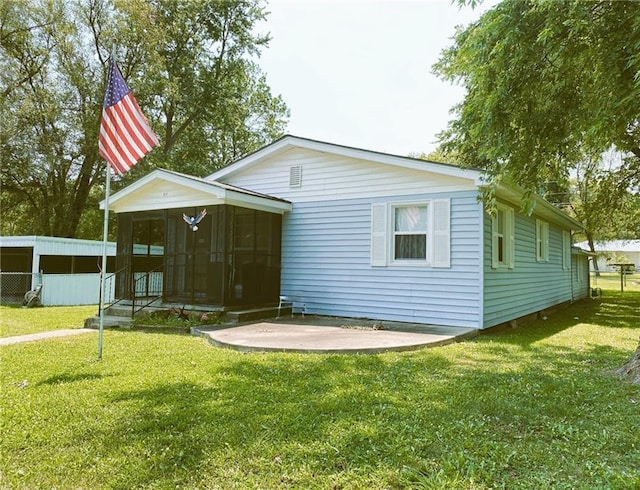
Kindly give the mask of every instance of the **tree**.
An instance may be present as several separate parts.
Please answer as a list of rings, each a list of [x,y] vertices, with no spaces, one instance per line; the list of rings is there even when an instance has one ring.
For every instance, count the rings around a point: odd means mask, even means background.
[[[634,353],[627,363],[615,371],[614,374],[627,381],[634,384],[640,384],[640,342]]]
[[[98,157],[97,140],[104,93],[106,66],[115,38],[117,59],[124,76],[160,138],[162,147],[148,155],[124,178],[113,183],[114,190],[158,166],[198,175],[206,174],[282,134],[289,112],[280,97],[273,97],[263,75],[252,60],[268,42],[268,37],[255,35],[252,27],[266,15],[258,0],[220,2],[213,0],[186,2],[175,0],[116,0],[113,4],[104,0],[35,0],[31,2],[8,0],[0,4],[0,102],[2,107],[0,199],[3,217],[0,232],[95,238],[101,236],[96,207],[103,194],[104,162]]]
[[[546,183],[540,194],[548,201],[567,212],[584,225],[584,230],[577,235],[585,235],[577,240],[586,239],[590,250],[595,253],[595,241],[622,239],[632,239],[640,237],[640,195],[632,189],[626,187],[627,177],[620,173],[620,153],[609,152],[596,158],[585,156],[583,160],[577,163],[572,171],[571,181],[566,185],[556,182]],[[597,260],[594,262],[595,272],[599,275]]]
[[[522,184],[531,195],[551,180],[567,185],[573,168],[587,155],[594,157],[613,147],[627,156],[618,174],[626,179],[616,188],[628,190],[637,187],[640,177],[640,2],[610,1],[588,2],[577,0],[559,2],[524,0],[504,0],[466,28],[457,30],[453,45],[444,51],[433,70],[446,80],[461,83],[467,90],[466,98],[454,110],[455,117],[440,137],[444,151],[456,151],[461,164],[484,168],[493,183],[507,178]]]

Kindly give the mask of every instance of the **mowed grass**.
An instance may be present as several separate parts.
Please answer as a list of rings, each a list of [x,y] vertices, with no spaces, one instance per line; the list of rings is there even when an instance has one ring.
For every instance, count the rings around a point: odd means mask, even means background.
[[[37,333],[45,331],[64,329],[83,328],[85,319],[98,314],[98,305],[90,305],[88,306],[64,306],[33,308],[22,308],[18,306],[0,306],[0,338]]]
[[[622,382],[607,373],[627,362],[640,337],[640,293],[607,291],[601,300],[583,302],[529,326],[439,348],[375,355],[244,354],[212,347],[201,338],[164,332],[106,330],[102,361],[96,361],[96,336],[80,336],[1,347],[0,488],[121,489],[230,489],[234,488],[291,489],[632,489],[640,487],[640,387]],[[16,321],[31,310],[15,310]]]
[[[606,292],[606,290],[621,291],[621,279],[619,273],[611,272],[603,272],[600,276],[596,277],[592,272],[590,282],[592,287],[598,287],[602,289]],[[633,274],[628,274],[622,278],[622,288],[623,292],[629,291],[634,292],[640,292],[640,273],[637,272]]]

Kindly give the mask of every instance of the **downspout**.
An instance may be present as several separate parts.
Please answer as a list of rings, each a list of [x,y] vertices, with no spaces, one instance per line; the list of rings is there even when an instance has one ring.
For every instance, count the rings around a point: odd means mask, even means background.
[[[570,237],[569,250],[569,260],[570,280],[571,300],[572,304],[575,300],[574,283],[574,279],[573,254],[571,253],[573,241],[573,231],[569,230]],[[576,260],[576,266],[577,264],[577,258]]]

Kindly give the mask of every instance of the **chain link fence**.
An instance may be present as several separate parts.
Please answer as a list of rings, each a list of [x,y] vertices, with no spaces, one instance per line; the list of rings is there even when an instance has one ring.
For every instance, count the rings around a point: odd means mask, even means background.
[[[23,301],[27,292],[33,289],[32,284],[41,284],[42,279],[40,274],[13,272],[0,272],[0,304],[22,304]],[[35,278],[35,283],[33,281]]]

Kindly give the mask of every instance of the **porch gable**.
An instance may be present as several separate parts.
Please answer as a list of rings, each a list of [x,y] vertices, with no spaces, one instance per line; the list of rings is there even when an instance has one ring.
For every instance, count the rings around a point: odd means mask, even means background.
[[[283,214],[291,210],[291,203],[285,200],[213,181],[209,181],[179,173],[161,169],[157,169],[133,184],[112,195],[109,201],[109,209],[117,213],[171,209],[195,206],[218,205],[227,204],[272,213]],[[104,209],[104,200],[99,206]]]

